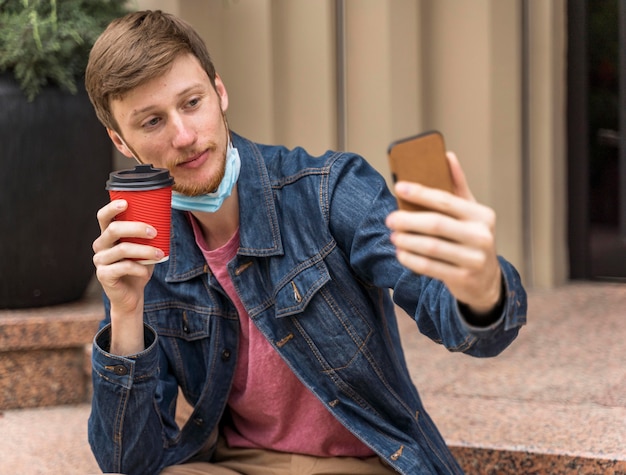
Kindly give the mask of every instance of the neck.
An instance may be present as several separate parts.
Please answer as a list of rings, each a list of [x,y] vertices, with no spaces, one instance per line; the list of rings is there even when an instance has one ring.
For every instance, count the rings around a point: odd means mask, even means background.
[[[224,200],[220,209],[212,213],[198,212],[192,212],[192,214],[199,223],[206,243],[210,250],[216,249],[227,243],[239,227],[239,208],[237,188],[236,184],[230,196]]]

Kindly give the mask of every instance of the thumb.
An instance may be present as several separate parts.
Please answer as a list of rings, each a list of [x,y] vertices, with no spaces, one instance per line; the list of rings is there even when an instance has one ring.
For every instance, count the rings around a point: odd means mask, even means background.
[[[467,182],[464,172],[455,153],[453,152],[447,152],[446,154],[454,187],[454,193],[458,196],[463,198],[469,201],[476,202]]]

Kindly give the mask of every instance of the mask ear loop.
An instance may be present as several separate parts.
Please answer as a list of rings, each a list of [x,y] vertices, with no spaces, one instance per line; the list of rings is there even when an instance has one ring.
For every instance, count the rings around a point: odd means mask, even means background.
[[[118,139],[121,141],[121,142],[131,153],[132,158],[135,159],[138,164],[143,164],[135,155],[131,148],[129,147],[121,136],[122,135],[117,134]]]
[[[225,131],[227,135],[228,141],[228,146],[232,147],[232,135],[227,119],[225,111],[222,108],[222,104],[220,96],[218,95],[219,106],[220,108],[221,114],[225,128]]]

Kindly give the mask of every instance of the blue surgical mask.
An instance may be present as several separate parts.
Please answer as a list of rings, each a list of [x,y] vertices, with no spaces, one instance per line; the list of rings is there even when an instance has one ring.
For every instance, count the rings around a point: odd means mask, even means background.
[[[172,208],[185,211],[215,212],[220,208],[226,198],[230,196],[239,176],[241,163],[238,150],[229,143],[227,150],[225,174],[216,191],[211,193],[195,196],[189,196],[176,192],[172,192]]]

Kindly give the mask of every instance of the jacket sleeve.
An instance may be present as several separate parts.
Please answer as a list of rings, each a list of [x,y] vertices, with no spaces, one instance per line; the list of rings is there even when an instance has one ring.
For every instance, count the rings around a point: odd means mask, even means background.
[[[351,153],[333,157],[333,172],[328,184],[329,208],[328,212],[330,229],[354,271],[363,282],[377,287],[391,289],[395,303],[413,317],[422,333],[453,351],[460,351],[480,357],[497,355],[515,339],[521,326],[526,322],[526,295],[519,276],[514,267],[503,258],[499,257],[506,292],[502,315],[491,325],[484,327],[473,326],[464,318],[458,303],[442,282],[422,275],[418,275],[403,267],[396,259],[395,249],[390,240],[390,231],[385,224],[386,216],[398,206],[383,177],[362,158]]]
[[[110,324],[105,322],[95,337],[92,356],[92,372],[93,386],[92,409],[88,425],[88,436],[92,451],[101,469],[105,472],[113,472],[131,475],[159,473],[163,467],[168,431],[177,431],[174,420],[174,411],[163,413],[159,407],[173,407],[178,390],[175,384],[169,385],[159,377],[159,353],[156,334],[149,326],[145,326],[145,351],[127,358],[108,353],[110,341]]]
[[[397,282],[393,296],[395,303],[413,316],[421,332],[433,340],[444,345],[449,351],[456,351],[479,357],[489,357],[498,355],[517,337],[520,327],[526,323],[526,312],[527,308],[526,295],[518,274],[514,267],[503,258],[498,256],[503,277],[505,297],[501,315],[492,324],[483,327],[471,325],[463,315],[458,302],[449,292],[444,284],[434,279],[425,278],[418,300],[413,297],[416,287],[409,276],[404,276]]]

